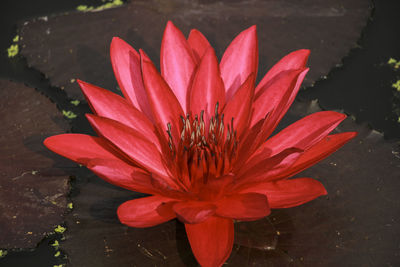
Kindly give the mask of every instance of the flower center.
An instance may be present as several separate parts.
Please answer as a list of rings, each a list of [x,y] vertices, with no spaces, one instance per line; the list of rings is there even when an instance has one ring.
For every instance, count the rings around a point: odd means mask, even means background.
[[[209,120],[208,126],[204,120],[204,110],[200,115],[181,117],[183,126],[180,134],[180,138],[176,147],[174,144],[170,124],[168,125],[169,145],[173,158],[176,163],[177,173],[183,183],[189,187],[200,182],[204,184],[210,179],[217,178],[226,174],[230,173],[232,165],[236,158],[237,147],[238,143],[237,137],[233,125],[233,117],[225,130],[224,115],[218,114],[218,102],[215,108],[215,114]]]

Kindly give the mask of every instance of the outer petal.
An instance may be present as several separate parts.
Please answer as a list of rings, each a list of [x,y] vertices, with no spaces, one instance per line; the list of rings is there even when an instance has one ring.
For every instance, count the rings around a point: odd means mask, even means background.
[[[136,227],[140,228],[149,227],[155,226],[175,218],[175,213],[170,209],[163,209],[163,212],[160,212],[160,207],[164,204],[175,201],[175,200],[168,198],[160,196],[152,196],[131,200],[126,202],[119,206],[117,212],[119,219],[122,223],[132,227]]]
[[[191,47],[195,61],[198,63],[205,53],[211,46],[206,38],[201,32],[196,29],[192,29],[190,32],[188,39],[189,46]]]
[[[256,26],[254,25],[239,34],[227,48],[221,60],[220,67],[222,76],[227,94],[225,99],[229,100],[234,95],[236,91],[243,83],[251,73],[257,74],[258,62],[258,43],[257,39]],[[254,77],[253,84],[255,80],[255,75]]]
[[[177,27],[170,21],[167,24],[164,34],[161,47],[161,73],[165,80],[171,88],[179,101],[186,114],[187,100],[187,94],[194,72],[196,64],[193,58],[192,52],[186,39]]]
[[[231,123],[231,120],[234,119],[234,127],[237,131],[237,135],[240,137],[243,131],[248,125],[248,119],[250,115],[251,108],[254,94],[254,89],[253,84],[254,78],[254,74],[250,74],[243,84],[235,93],[233,97],[228,101],[223,111],[225,124]]]
[[[235,188],[241,188],[249,183],[259,182],[263,181],[264,182],[274,180],[294,164],[301,154],[301,150],[294,148],[289,148],[272,157],[268,157],[262,158],[263,154],[257,157],[252,160],[238,172]]]
[[[132,166],[122,161],[117,160],[105,159],[93,159],[88,162],[87,167],[93,172],[104,180],[110,183],[133,191],[151,194],[158,192],[153,187],[150,174],[149,174],[141,169]]]
[[[246,193],[242,194],[232,195],[221,200],[217,202],[218,208],[216,213],[218,216],[242,220],[256,220],[264,217],[270,214],[270,210],[267,197],[263,194],[253,193]]]
[[[310,54],[310,50],[305,49],[301,49],[293,52],[289,54],[284,57],[270,69],[257,86],[256,89],[256,94],[274,77],[281,72],[287,70],[296,69],[300,69],[305,68],[308,58]]]
[[[185,224],[187,235],[194,255],[199,263],[203,267],[214,267],[221,266],[228,258],[232,250],[234,238],[234,229],[233,220],[224,218],[212,217],[204,222],[197,224]]]
[[[268,126],[272,131],[278,124],[294,100],[299,90],[301,84],[308,70],[308,69],[298,69],[294,70],[290,70],[281,72],[272,79],[259,92],[256,96],[253,105],[253,111],[251,122],[251,127],[253,125],[266,116],[266,114],[271,113]]]
[[[179,130],[180,116],[185,115],[183,110],[176,97],[162,77],[160,76],[155,67],[148,57],[140,50],[142,62],[142,69],[144,82],[150,104],[154,117],[154,118],[161,133],[166,133],[168,123],[170,123],[172,127],[172,136],[176,137],[180,137]]]
[[[298,159],[288,170],[281,174],[281,177],[290,177],[304,170],[320,161],[324,159],[337,150],[346,143],[358,134],[355,132],[347,132],[338,134],[329,135],[307,150],[301,155]]]
[[[150,172],[158,175],[164,178],[171,186],[176,185],[169,176],[168,170],[165,167],[163,161],[159,152],[154,144],[139,133],[131,128],[115,121],[108,119],[88,114],[87,117],[94,129],[101,135],[112,143],[135,162]]]
[[[263,145],[258,151],[268,151],[270,155],[274,155],[290,147],[294,147],[305,150],[312,146],[328,135],[329,132],[336,128],[338,124],[346,118],[346,115],[337,112],[329,111],[321,111],[307,116],[296,122],[290,125],[268,140]]]
[[[217,101],[220,107],[223,107],[225,103],[225,91],[223,82],[220,75],[219,67],[217,58],[213,49],[209,48],[206,53],[203,57],[194,78],[192,88],[190,94],[190,107],[189,109],[192,113],[192,115],[200,115],[201,111],[205,110],[206,116],[206,123],[214,114],[215,108]]]
[[[115,120],[128,126],[154,141],[154,142],[161,152],[161,147],[157,135],[155,134],[156,130],[146,115],[145,115],[130,104],[120,96],[109,91],[82,81],[78,80],[78,82],[93,111],[99,116]]]
[[[140,57],[136,50],[134,49],[128,44],[118,37],[114,37],[112,41],[110,49],[111,63],[118,83],[126,99],[131,102],[133,106],[142,111],[151,119],[151,111],[148,104],[147,97],[144,87],[141,73],[140,62]]]
[[[297,179],[282,180],[274,182],[264,183],[257,183],[242,192],[253,192],[257,193],[264,194],[268,197],[268,201],[271,209],[288,208],[300,205],[310,201],[322,195],[326,195],[327,193],[325,189],[321,183],[316,180],[309,178],[295,178]]]
[[[47,148],[60,155],[67,158],[72,160],[80,164],[87,165],[88,162],[93,159],[121,160],[121,157],[117,153],[112,150],[105,139],[100,138],[82,134],[62,134],[49,137],[45,139],[44,144]]]
[[[173,205],[173,209],[177,215],[178,219],[185,223],[194,224],[200,223],[205,221],[211,216],[215,214],[216,206],[210,203],[203,202],[197,201],[183,201],[185,202],[180,202]]]

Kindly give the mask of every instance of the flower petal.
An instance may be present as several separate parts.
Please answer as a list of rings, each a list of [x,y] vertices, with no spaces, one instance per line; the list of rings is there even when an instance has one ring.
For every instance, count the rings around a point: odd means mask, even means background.
[[[221,266],[228,258],[232,250],[234,238],[234,229],[233,220],[224,218],[215,217],[211,217],[204,222],[197,224],[185,224],[187,235],[194,255],[199,263],[203,267],[212,267]]]
[[[192,51],[186,39],[178,28],[170,21],[168,21],[164,34],[161,47],[161,63],[160,63],[162,75],[169,86],[170,86],[182,107],[186,114],[187,102],[187,94],[194,72],[196,64],[193,58]]]
[[[282,173],[282,177],[290,177],[304,170],[320,161],[324,159],[337,150],[346,143],[358,134],[355,132],[346,132],[337,134],[329,135],[310,148],[304,152],[292,166],[284,173]]]
[[[259,93],[258,92],[278,74],[283,71],[294,69],[301,69],[305,68],[306,65],[310,54],[310,50],[305,49],[301,49],[293,52],[285,56],[270,69],[257,86],[255,91],[257,95]]]
[[[280,177],[281,173],[286,171],[287,169],[293,165],[300,156],[302,151],[296,148],[289,148],[284,150],[278,154],[272,157],[262,154],[249,161],[242,169],[238,171],[236,181],[235,188],[241,188],[246,187],[249,183],[260,182],[264,182],[274,180]]]
[[[218,208],[216,212],[218,216],[242,220],[256,220],[264,217],[270,214],[270,210],[267,197],[263,194],[253,193],[246,193],[244,194],[238,194],[229,196],[222,199],[217,202],[217,206]]]
[[[119,160],[103,159],[93,159],[88,162],[87,167],[97,175],[104,180],[110,183],[133,191],[150,194],[153,194],[157,192],[153,187],[150,174],[146,172],[139,168],[130,165],[124,162]]]
[[[141,72],[140,61],[140,57],[137,51],[124,41],[118,37],[114,37],[112,41],[110,49],[111,63],[119,86],[126,99],[131,102],[132,105],[143,112],[151,120],[151,111],[148,104],[147,97],[144,87]]]
[[[312,146],[327,136],[329,132],[336,128],[338,124],[346,118],[346,115],[337,112],[329,111],[323,111],[314,113],[303,118],[290,125],[266,141],[258,151],[268,151],[272,156],[290,147],[294,147],[305,150]]]
[[[190,32],[188,39],[188,43],[191,48],[196,62],[198,63],[205,53],[211,46],[206,38],[201,32],[196,29],[192,29]]]
[[[185,115],[179,102],[174,94],[168,85],[160,75],[153,64],[141,49],[140,52],[142,63],[142,68],[143,78],[149,101],[154,118],[161,133],[165,133],[166,138],[168,138],[166,132],[168,123],[170,123],[172,128],[172,136],[176,138],[180,136],[179,132],[180,116]]]
[[[192,88],[190,94],[190,110],[193,116],[198,115],[204,110],[206,115],[205,119],[206,123],[214,114],[217,101],[220,107],[223,107],[225,103],[225,91],[223,82],[220,74],[218,62],[214,50],[210,47],[202,58],[200,64],[196,73],[194,77],[193,82]]]
[[[242,192],[253,192],[263,194],[267,196],[269,204],[271,209],[288,208],[300,205],[310,201],[322,195],[326,195],[327,193],[323,185],[319,181],[309,178],[297,178],[295,179],[283,180],[272,182],[261,183],[257,183]]]
[[[236,91],[244,82],[251,73],[257,74],[258,62],[258,43],[257,39],[256,26],[254,25],[239,34],[231,43],[226,50],[220,62],[221,75],[225,84],[226,94],[226,100],[228,101],[234,95]],[[255,81],[255,75],[253,78],[253,84]]]
[[[242,133],[247,127],[249,122],[248,117],[249,119],[253,99],[254,93],[253,81],[254,79],[254,75],[252,72],[245,81],[235,93],[233,97],[229,100],[223,110],[225,124],[230,124],[233,119],[235,129],[237,132],[237,136],[240,137]]]
[[[131,105],[122,97],[109,91],[91,84],[78,80],[78,82],[84,94],[87,99],[92,110],[99,116],[115,120],[132,128],[139,132],[151,140],[153,140],[158,149],[161,151],[161,146],[157,136],[155,133],[156,131],[153,125],[150,121],[147,116]]]
[[[173,205],[173,209],[177,215],[178,219],[184,223],[194,224],[203,222],[211,216],[215,214],[216,206],[210,203],[203,202],[199,201],[183,201],[177,203]]]
[[[256,96],[252,108],[254,110],[251,121],[251,127],[267,115],[265,114],[271,113],[268,127],[273,131],[292,103],[308,70],[309,69],[297,69],[295,70],[282,71],[267,83],[264,88],[262,88]]]
[[[119,160],[120,158],[118,154],[108,145],[106,140],[101,138],[82,134],[62,134],[49,137],[44,140],[44,144],[47,148],[60,155],[76,162],[80,164],[86,165],[89,161],[96,158],[114,160]]]
[[[88,114],[87,113],[87,118],[97,133],[107,139],[135,162],[150,172],[158,175],[164,178],[165,181],[171,186],[176,186],[175,182],[170,179],[169,173],[164,164],[161,156],[155,145],[138,132],[127,126],[113,120]]]
[[[160,211],[160,207],[162,207],[171,202],[176,200],[160,196],[151,196],[149,197],[145,197],[128,201],[124,203],[119,206],[117,212],[119,220],[124,224],[133,227],[142,228],[147,227],[151,227],[168,221],[175,218],[175,214],[171,208],[167,209],[163,209],[163,212]]]

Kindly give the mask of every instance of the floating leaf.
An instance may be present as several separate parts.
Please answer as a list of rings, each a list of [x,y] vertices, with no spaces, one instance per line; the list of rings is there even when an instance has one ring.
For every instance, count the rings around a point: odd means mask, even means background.
[[[66,196],[69,191],[69,176],[60,170],[59,166],[75,166],[49,152],[42,144],[43,140],[48,136],[65,132],[68,128],[67,124],[58,110],[55,104],[33,89],[21,84],[0,80],[0,114],[2,114],[2,122],[0,126],[0,220],[0,248],[34,248],[41,239],[45,237],[47,233],[52,231],[53,226],[63,222],[63,215],[67,210],[67,201]]]
[[[136,49],[143,48],[152,59],[159,58],[158,53],[162,35],[167,19],[172,21],[187,35],[190,28],[197,28],[207,36],[219,57],[238,30],[257,24],[259,36],[260,65],[262,74],[284,55],[291,51],[304,48],[310,49],[312,53],[310,60],[310,71],[305,81],[306,86],[313,84],[316,80],[325,75],[335,66],[341,63],[341,59],[355,46],[370,13],[370,2],[363,0],[335,1],[307,1],[307,3],[287,0],[275,1],[253,0],[250,5],[247,1],[194,1],[178,0],[164,1],[152,0],[150,1],[130,1],[120,8],[90,14],[78,12],[68,15],[49,17],[48,21],[32,20],[20,28],[19,32],[22,37],[21,44],[25,45],[21,52],[27,59],[28,64],[46,74],[52,85],[65,89],[69,97],[80,100],[84,99],[76,83],[70,83],[70,77],[76,77],[85,81],[94,82],[101,87],[118,92],[117,87],[109,61],[109,47],[112,37],[117,36],[134,45]],[[81,5],[80,10],[95,11],[90,7]],[[72,32],[76,38],[64,38]],[[51,28],[51,34],[46,34],[47,28]],[[123,1],[113,1],[118,4]]]

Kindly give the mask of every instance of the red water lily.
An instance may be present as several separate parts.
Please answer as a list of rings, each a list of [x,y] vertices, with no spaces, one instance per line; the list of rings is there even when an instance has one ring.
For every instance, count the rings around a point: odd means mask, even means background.
[[[150,227],[177,218],[185,224],[187,235],[195,257],[202,266],[221,266],[231,254],[234,237],[234,220],[256,220],[267,216],[273,208],[288,208],[302,204],[327,193],[321,183],[310,178],[287,179],[326,157],[355,136],[354,132],[327,135],[346,117],[341,113],[326,111],[315,113],[298,121],[271,137],[272,133],[293,101],[308,70],[305,66],[309,55],[309,50],[298,50],[284,57],[268,72],[255,88],[255,82],[258,65],[258,51],[256,27],[252,26],[238,35],[228,47],[219,64],[213,49],[205,37],[197,30],[192,30],[187,40],[172,23],[168,21],[163,38],[161,50],[161,75],[145,53],[141,50],[137,51],[119,38],[114,38],[111,45],[111,61],[119,85],[125,98],[83,81],[78,81],[95,115],[88,114],[87,118],[100,137],[77,134],[64,134],[47,138],[44,143],[51,150],[74,161],[84,165],[106,181],[133,191],[150,194],[150,196],[125,202],[117,209],[118,217],[123,224],[134,227]]]

